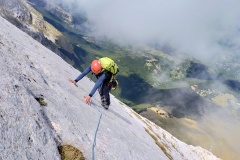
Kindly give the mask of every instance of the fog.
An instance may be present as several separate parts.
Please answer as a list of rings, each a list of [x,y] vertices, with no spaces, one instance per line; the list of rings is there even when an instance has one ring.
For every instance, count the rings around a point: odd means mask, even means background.
[[[166,111],[173,115],[173,118],[162,118],[157,111],[155,115],[149,111],[143,112],[140,114],[149,119],[186,143],[196,146],[200,146],[210,151],[218,157],[222,158],[224,160],[238,160],[240,156],[240,146],[238,136],[240,133],[240,111],[239,99],[230,98],[230,96],[224,95],[220,96],[218,103],[222,105],[217,105],[212,101],[199,95],[189,87],[182,87],[184,88],[166,89],[158,90],[150,88],[145,98],[145,103],[153,102],[157,103],[153,107],[159,106]],[[215,83],[209,84],[210,91],[217,95],[220,93],[227,93],[231,94],[230,90],[219,82],[220,83]],[[231,99],[233,102],[229,103]],[[196,87],[198,91],[200,89]]]
[[[189,0],[174,1],[160,0],[134,0],[130,1],[124,0],[119,1],[101,0],[94,0],[90,1],[82,0],[54,0],[58,3],[61,3],[73,13],[82,13],[88,18],[88,24],[92,32],[88,35],[97,38],[106,38],[121,45],[125,45],[140,46],[157,44],[159,46],[170,46],[175,53],[186,54],[193,56],[207,63],[221,60],[226,55],[239,54],[240,48],[240,0],[197,0],[193,1]],[[212,138],[211,146],[208,149],[214,153],[228,159],[235,159],[240,156],[238,137],[240,133],[239,126],[239,120],[231,112],[239,112],[239,110],[223,109],[217,110],[207,113],[198,120],[200,126],[206,135]],[[202,100],[191,106],[185,106],[184,110],[197,111],[202,111],[202,108],[206,108],[205,104]],[[182,97],[183,93],[179,93],[180,98],[175,102],[181,102],[186,100]],[[217,107],[207,99],[209,108]],[[192,109],[197,106],[200,110]],[[163,73],[160,77],[166,77]],[[188,101],[191,102],[196,100],[194,99]],[[150,97],[154,99],[151,93]],[[179,96],[175,95],[175,99]]]
[[[168,45],[175,49],[175,52],[190,54],[203,59],[209,59],[216,55],[226,54],[239,51],[240,33],[240,0],[215,0],[211,1],[205,0],[199,0],[193,1],[189,0],[175,1],[153,0],[148,1],[140,0],[127,1],[127,0],[116,1],[104,0],[93,1],[77,0],[62,0],[57,3],[61,3],[74,13],[85,13],[91,25],[92,31],[93,31],[91,35],[97,37],[105,37],[117,43],[124,45],[140,45],[151,44]]]

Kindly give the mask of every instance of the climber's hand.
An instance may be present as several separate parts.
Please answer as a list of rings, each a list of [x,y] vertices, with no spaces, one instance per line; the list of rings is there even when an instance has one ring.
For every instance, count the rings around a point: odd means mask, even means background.
[[[69,78],[68,80],[76,86],[78,87],[76,83],[78,83],[74,80]]]
[[[84,96],[84,97],[86,104],[91,105],[91,99],[90,101],[91,97],[89,96]]]

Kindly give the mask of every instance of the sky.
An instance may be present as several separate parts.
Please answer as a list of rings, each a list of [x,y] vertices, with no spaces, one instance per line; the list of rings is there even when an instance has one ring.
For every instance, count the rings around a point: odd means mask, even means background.
[[[60,1],[72,11],[78,13],[85,13],[93,30],[92,35],[96,37],[105,37],[110,39],[117,43],[124,45],[138,45],[152,44],[167,45],[173,47],[177,53],[184,53],[207,59],[220,54],[227,54],[240,51],[240,8],[239,10],[240,0],[194,0],[178,0],[174,1],[170,0],[134,0],[130,1],[124,0],[119,1],[107,0],[94,0],[90,1],[84,0],[58,0],[59,3]]]

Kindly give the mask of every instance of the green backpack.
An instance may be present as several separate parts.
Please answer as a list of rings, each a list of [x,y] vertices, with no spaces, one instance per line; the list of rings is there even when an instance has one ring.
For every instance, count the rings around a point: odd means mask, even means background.
[[[109,71],[114,75],[116,75],[119,71],[117,64],[111,59],[107,57],[102,57],[104,58],[100,58],[99,60],[102,66],[102,72],[105,70]]]

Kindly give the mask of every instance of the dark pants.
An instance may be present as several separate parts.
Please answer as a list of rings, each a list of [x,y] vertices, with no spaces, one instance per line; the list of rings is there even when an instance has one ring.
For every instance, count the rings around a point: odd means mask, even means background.
[[[109,109],[108,108],[110,104],[110,95],[109,93],[111,89],[111,85],[110,87],[109,83],[112,77],[112,73],[110,72],[106,72],[103,74],[106,74],[106,78],[104,79],[103,83],[99,89],[99,93],[101,98],[101,104],[105,109]]]

